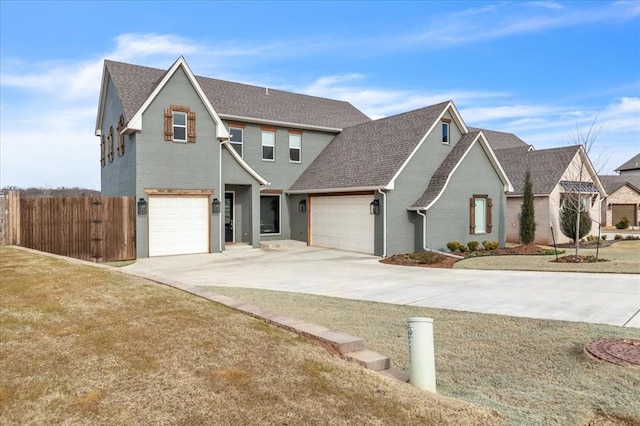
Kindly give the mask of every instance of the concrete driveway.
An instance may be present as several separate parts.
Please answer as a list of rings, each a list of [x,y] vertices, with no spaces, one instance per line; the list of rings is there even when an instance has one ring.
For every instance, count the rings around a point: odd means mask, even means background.
[[[303,243],[287,241],[272,249],[233,249],[220,253],[139,259],[135,264],[122,268],[123,272],[138,275],[152,276],[159,281],[199,287],[242,287],[322,295],[352,299],[535,318],[599,323],[640,328],[640,276],[627,274],[606,274],[456,270],[408,267],[381,264],[375,256],[307,246]]]

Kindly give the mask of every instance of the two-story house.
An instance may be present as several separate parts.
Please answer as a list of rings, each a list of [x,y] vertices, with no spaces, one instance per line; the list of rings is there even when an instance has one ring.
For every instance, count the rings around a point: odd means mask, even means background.
[[[100,138],[102,195],[109,196],[134,196],[138,201],[136,236],[138,257],[223,251],[228,244],[243,243],[258,247],[262,241],[289,239],[304,241],[311,245],[349,250],[384,256],[427,248],[443,249],[447,241],[494,240],[504,243],[505,192],[512,187],[482,131],[468,129],[452,101],[374,121],[346,102],[195,76],[182,56],[167,71],[105,60],[95,134]]]

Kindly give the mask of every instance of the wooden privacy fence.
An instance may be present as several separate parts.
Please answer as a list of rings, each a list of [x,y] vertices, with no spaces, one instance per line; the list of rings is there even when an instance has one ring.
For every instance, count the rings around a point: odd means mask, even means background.
[[[15,238],[7,240],[9,244],[14,244],[43,251],[95,262],[105,262],[136,259],[135,242],[135,204],[134,197],[68,197],[66,198],[36,198],[19,200],[19,212],[9,212],[8,216],[15,223],[17,215],[19,221]]]

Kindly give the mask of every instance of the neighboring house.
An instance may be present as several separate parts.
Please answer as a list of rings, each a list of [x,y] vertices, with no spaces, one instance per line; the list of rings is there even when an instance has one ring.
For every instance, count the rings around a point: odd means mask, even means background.
[[[630,226],[640,226],[640,175],[626,175],[601,175],[599,178],[603,185],[608,195],[602,202],[602,226],[615,226],[624,216],[628,219]]]
[[[559,215],[561,207],[567,193],[580,193],[585,207],[588,207],[593,222],[589,234],[597,234],[597,222],[601,216],[601,200],[607,195],[587,155],[581,145],[550,149],[536,150],[524,143],[520,144],[514,139],[511,148],[497,149],[496,154],[515,189],[507,195],[506,237],[508,242],[519,242],[519,220],[523,199],[525,175],[529,170],[533,188],[536,229],[534,244],[551,244],[553,240],[551,230],[552,225],[556,243],[562,243],[571,241],[560,232]],[[493,140],[489,137],[489,143],[494,144]]]
[[[640,153],[639,153],[619,167],[615,171],[619,173],[621,176],[634,175],[640,175]]]
[[[452,101],[374,121],[348,103],[225,81],[194,76],[182,56],[167,71],[105,60],[96,129],[101,142],[102,194],[108,196],[135,196],[139,203],[136,227],[137,257],[222,251],[231,243],[244,243],[258,247],[262,241],[293,239],[313,245],[369,253],[381,256],[430,248],[445,249],[447,241],[494,240],[505,242],[506,192],[513,189],[482,130],[469,131]]]

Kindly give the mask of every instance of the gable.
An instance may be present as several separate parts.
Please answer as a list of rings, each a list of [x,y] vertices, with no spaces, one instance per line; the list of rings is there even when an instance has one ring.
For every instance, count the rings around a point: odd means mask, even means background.
[[[290,188],[290,192],[367,189],[393,189],[394,181],[437,124],[442,116],[452,103],[448,101],[439,104],[413,111],[365,123],[345,129],[333,139],[330,143]],[[466,130],[461,119],[458,124]]]
[[[245,121],[278,125],[286,127],[300,127],[337,133],[343,128],[370,121],[367,116],[347,102],[299,94],[204,77],[195,77],[189,69],[184,58],[180,57],[169,70],[164,70],[106,60],[104,65],[102,91],[108,78],[112,78],[116,87],[128,121],[142,108],[144,104],[178,64],[182,64],[192,78],[193,83],[221,117],[235,121]],[[99,121],[104,106],[102,94],[98,114]]]

